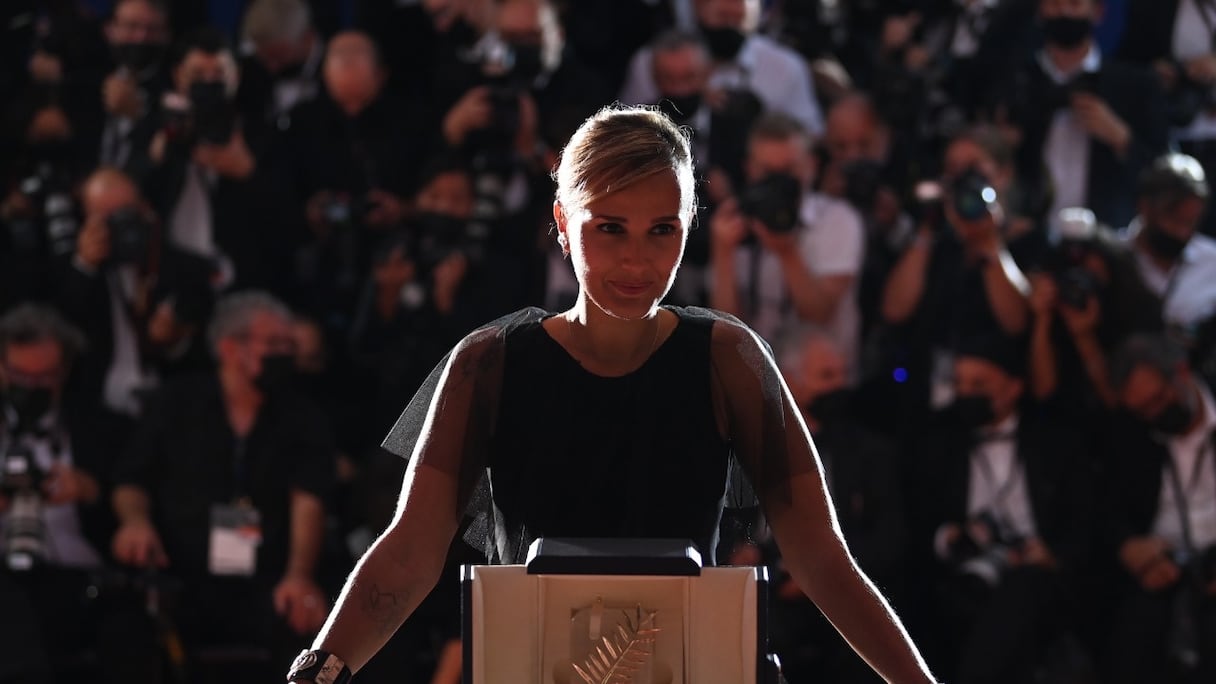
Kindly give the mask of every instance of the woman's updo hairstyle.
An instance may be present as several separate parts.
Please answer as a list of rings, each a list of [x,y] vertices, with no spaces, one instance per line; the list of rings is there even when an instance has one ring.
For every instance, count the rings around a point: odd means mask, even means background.
[[[617,104],[606,107],[587,119],[575,132],[563,150],[553,177],[557,185],[556,196],[569,218],[600,198],[661,173],[674,171],[681,193],[680,217],[686,231],[690,226],[696,203],[692,157],[688,129],[679,127],[654,107],[628,107]]]

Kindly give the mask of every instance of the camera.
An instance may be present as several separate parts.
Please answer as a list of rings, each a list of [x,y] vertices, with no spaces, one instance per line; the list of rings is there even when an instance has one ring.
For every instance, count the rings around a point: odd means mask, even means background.
[[[1052,250],[1047,254],[1046,269],[1055,280],[1061,302],[1074,309],[1084,309],[1089,299],[1098,293],[1101,284],[1095,275],[1085,266],[1085,261],[1098,250],[1095,241],[1097,230],[1096,218],[1090,210],[1083,208],[1067,208],[1060,211],[1052,240]]]
[[[224,83],[217,81],[198,81],[191,84],[188,97],[171,91],[164,94],[161,107],[162,129],[170,143],[185,147],[190,147],[200,142],[221,145],[227,143],[233,136],[236,126],[236,110],[227,97]]]
[[[152,226],[137,206],[128,206],[117,209],[107,217],[106,224],[110,232],[111,248],[111,259],[116,264],[140,264],[146,260],[151,243]]]
[[[48,163],[39,163],[37,169],[18,183],[17,189],[32,208],[32,213],[13,217],[8,223],[10,245],[14,251],[29,254],[45,254],[56,256],[71,254],[74,250],[79,227],[76,204],[66,174]]]
[[[739,207],[742,214],[759,221],[771,232],[778,234],[790,233],[798,225],[802,199],[802,189],[800,181],[794,176],[784,173],[773,173],[746,187],[739,197]]]
[[[962,534],[947,550],[945,559],[959,575],[976,579],[990,587],[998,584],[1009,566],[1008,555],[1020,546],[1023,540],[1009,533],[991,513],[983,512],[970,519],[962,527]]]
[[[0,459],[0,493],[9,499],[8,522],[4,537],[5,559],[6,566],[13,571],[29,571],[44,563],[47,557],[47,544],[41,490],[43,477],[32,452],[26,448],[11,445]]]
[[[951,207],[961,220],[969,222],[979,221],[989,216],[997,200],[997,194],[989,179],[980,171],[973,166],[955,177],[950,184],[948,193]]]
[[[843,166],[841,170],[845,184],[845,197],[852,206],[864,214],[868,214],[873,211],[878,194],[884,183],[884,171],[883,166],[880,162],[869,159],[859,159]]]
[[[372,205],[361,195],[348,195],[340,193],[331,195],[322,205],[321,210],[324,221],[332,227],[349,227],[363,223]]]
[[[914,188],[914,203],[912,209],[913,216],[918,226],[926,228],[935,233],[940,232],[946,224],[946,220],[944,208],[944,198],[945,192],[940,182],[930,180],[926,180],[917,183]]]

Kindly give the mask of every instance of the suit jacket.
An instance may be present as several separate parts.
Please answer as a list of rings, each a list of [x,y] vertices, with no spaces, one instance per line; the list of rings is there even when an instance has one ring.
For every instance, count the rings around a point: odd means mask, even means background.
[[[1090,137],[1086,197],[1087,205],[1102,223],[1111,226],[1126,226],[1136,214],[1136,191],[1139,173],[1154,159],[1167,151],[1168,137],[1167,109],[1157,78],[1150,70],[1105,58],[1089,86],[1131,130],[1132,140],[1125,156],[1121,158],[1106,144]],[[1012,123],[1021,129],[1024,137],[1018,152],[1018,172],[1026,187],[1034,187],[1046,178],[1042,152],[1055,114],[1066,102],[1066,98],[1035,59],[1023,67],[1003,89],[1004,105]]]
[[[150,296],[149,312],[154,311],[159,303],[171,299],[179,321],[196,326],[192,341],[184,353],[170,354],[165,350],[149,348],[145,360],[166,372],[207,365],[209,356],[202,341],[202,331],[209,319],[214,302],[212,283],[214,267],[210,260],[169,247],[162,247],[157,277]],[[78,361],[80,390],[95,400],[102,395],[106,374],[113,362],[114,348],[113,338],[116,322],[112,315],[111,288],[108,272],[104,267],[90,274],[70,263],[62,263],[57,298],[59,307],[68,318],[82,329],[88,341],[86,352]],[[141,338],[147,334],[146,326],[137,326],[136,332]]]
[[[1017,457],[1024,467],[1028,494],[1037,532],[1055,556],[1062,571],[1068,572],[1082,566],[1088,553],[1089,523],[1094,485],[1088,446],[1082,434],[1066,427],[1050,423],[1029,412],[1023,412],[1015,435]],[[939,423],[930,429],[916,462],[922,478],[914,505],[919,521],[918,543],[920,553],[931,553],[933,536],[940,525],[966,521],[970,474],[971,439],[970,434],[939,419]]]
[[[1173,30],[1181,0],[1129,0],[1127,12],[1127,26],[1135,29],[1123,32],[1116,54],[1118,58],[1141,64],[1148,65],[1159,58],[1172,59]]]

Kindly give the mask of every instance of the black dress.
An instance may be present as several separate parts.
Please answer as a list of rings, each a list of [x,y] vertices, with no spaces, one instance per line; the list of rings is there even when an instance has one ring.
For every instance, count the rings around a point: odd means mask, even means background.
[[[743,509],[761,501],[766,507],[788,502],[788,477],[817,467],[809,439],[789,438],[806,434],[782,385],[766,344],[737,320],[705,309],[667,307],[679,320],[672,333],[637,370],[620,377],[604,377],[587,372],[541,325],[552,313],[528,308],[469,335],[432,374],[387,437],[384,447],[409,458],[428,419],[426,449],[420,450],[421,462],[459,476],[461,505],[476,519],[465,538],[475,545],[484,545],[492,562],[523,563],[531,542],[538,537],[665,537],[689,539],[698,545],[705,563],[713,565],[724,508]]]

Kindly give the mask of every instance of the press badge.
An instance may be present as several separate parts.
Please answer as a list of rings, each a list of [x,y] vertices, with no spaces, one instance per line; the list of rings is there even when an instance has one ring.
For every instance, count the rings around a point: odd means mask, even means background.
[[[237,504],[212,504],[211,511],[209,570],[211,574],[233,576],[252,576],[256,569],[256,556],[262,537],[260,513],[249,504]]]

